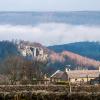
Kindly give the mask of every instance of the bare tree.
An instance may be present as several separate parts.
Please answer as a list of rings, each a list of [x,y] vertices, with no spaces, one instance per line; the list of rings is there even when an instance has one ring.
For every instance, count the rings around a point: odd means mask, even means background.
[[[7,57],[3,63],[3,65],[5,69],[4,74],[6,74],[7,78],[8,76],[9,82],[9,83],[13,85],[14,84],[16,84],[16,82],[28,84],[31,84],[33,80],[33,78],[40,79],[42,79],[44,74],[44,72],[43,72],[45,67],[47,63],[45,62],[34,60],[35,61],[29,60],[27,60],[27,59],[20,56],[9,56],[11,57]]]
[[[23,61],[21,57],[17,56],[9,56],[11,57],[7,57],[4,62],[5,72],[5,73],[7,76],[9,80],[10,84],[13,84],[11,85],[16,84],[16,81],[20,80],[19,79],[19,75],[21,66],[23,65]]]

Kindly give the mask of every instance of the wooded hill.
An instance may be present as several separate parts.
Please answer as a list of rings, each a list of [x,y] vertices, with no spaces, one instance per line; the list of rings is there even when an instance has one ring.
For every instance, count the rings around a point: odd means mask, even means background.
[[[100,51],[100,47],[98,42],[79,42],[77,43],[69,44],[60,46],[56,46],[48,47],[48,48],[38,43],[33,43],[33,45],[41,47],[47,54],[48,52],[48,62],[45,66],[45,69],[44,70],[48,73],[52,73],[59,69],[64,71],[65,67],[69,67],[65,65],[70,65],[70,68],[73,69],[97,69],[99,67],[100,63],[100,62],[96,60],[99,59]],[[7,41],[1,41],[0,44],[0,61],[2,62],[9,56],[13,56],[18,55],[16,56],[21,56],[19,52],[17,47],[19,46],[16,43]],[[2,73],[2,66],[0,66],[1,70]],[[30,43],[29,41],[28,43]]]

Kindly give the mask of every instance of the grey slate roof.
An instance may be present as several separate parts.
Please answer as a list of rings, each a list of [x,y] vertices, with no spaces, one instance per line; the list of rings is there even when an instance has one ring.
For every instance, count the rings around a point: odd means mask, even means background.
[[[98,77],[100,73],[99,70],[75,70],[71,71],[68,71],[67,73],[69,78],[83,78],[88,77],[93,78]]]
[[[94,78],[99,77],[100,73],[99,70],[73,70],[66,72],[64,72],[59,70],[55,72],[51,77],[52,78],[62,78],[64,74],[65,75],[68,77],[69,78],[83,78],[87,77]],[[66,73],[67,74],[65,74],[65,73]]]
[[[63,71],[58,70],[50,77],[53,78],[62,78],[62,77],[64,73]]]

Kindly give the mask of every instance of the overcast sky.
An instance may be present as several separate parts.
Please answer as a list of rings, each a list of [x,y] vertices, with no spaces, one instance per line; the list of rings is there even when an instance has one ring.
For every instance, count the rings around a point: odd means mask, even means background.
[[[81,11],[86,10],[100,10],[100,0],[0,0],[0,11],[78,11],[83,10]]]
[[[71,25],[67,23],[42,23],[38,25],[33,26],[31,25],[11,25],[9,22],[9,25],[4,25],[0,24],[0,40],[8,40],[17,39],[26,40],[34,42],[39,42],[45,45],[52,45],[69,43],[73,42],[82,41],[100,41],[100,26],[94,26],[76,25]],[[0,0],[0,11],[100,11],[100,0]],[[77,35],[77,39],[76,37]]]

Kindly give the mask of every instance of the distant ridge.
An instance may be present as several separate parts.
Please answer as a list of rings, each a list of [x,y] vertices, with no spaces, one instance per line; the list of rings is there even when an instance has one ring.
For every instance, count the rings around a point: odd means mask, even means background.
[[[48,48],[52,50],[54,50],[54,51],[59,53],[67,50],[78,54],[84,56],[97,60],[100,60],[100,42],[90,42],[84,41],[86,42],[79,42],[66,44],[60,45],[49,46]]]
[[[61,12],[30,12],[32,11],[28,12],[15,12],[13,11],[9,12],[3,11],[5,12],[0,12],[0,23],[3,24],[19,25],[35,25],[40,23],[53,22],[60,23],[64,23],[76,25],[100,25],[100,11],[77,11]]]

